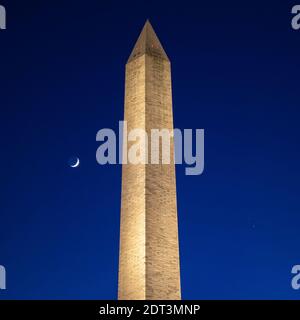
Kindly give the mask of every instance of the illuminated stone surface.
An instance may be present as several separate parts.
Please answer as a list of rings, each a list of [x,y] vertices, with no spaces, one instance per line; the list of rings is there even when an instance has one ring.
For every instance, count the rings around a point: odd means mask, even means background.
[[[119,275],[118,298],[123,300],[134,299],[157,300],[166,299],[181,299],[178,236],[175,170],[173,151],[174,149],[172,137],[171,142],[171,164],[123,164],[122,173],[122,192],[120,242]],[[173,129],[171,74],[170,62],[156,35],[149,22],[147,21],[130,56],[126,66],[125,101],[125,112],[124,117],[128,125],[128,133],[131,129],[138,128],[145,129],[150,138],[150,129]],[[128,143],[127,150],[132,145]]]

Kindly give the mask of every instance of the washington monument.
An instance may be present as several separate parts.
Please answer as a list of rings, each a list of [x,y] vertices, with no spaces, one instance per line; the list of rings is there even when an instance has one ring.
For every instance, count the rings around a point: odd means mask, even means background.
[[[161,161],[157,164],[123,164],[122,171],[122,190],[121,213],[119,271],[118,298],[122,300],[144,300],[181,299],[178,232],[174,154],[174,140],[172,137],[170,142],[171,158],[171,164],[165,164]],[[127,130],[142,129],[150,136],[151,129],[164,129],[173,130],[172,94],[171,85],[171,68],[169,60],[149,21],[147,21],[135,45],[126,65],[125,94],[125,108],[124,119],[127,123]],[[130,148],[131,144],[129,141],[125,148]]]

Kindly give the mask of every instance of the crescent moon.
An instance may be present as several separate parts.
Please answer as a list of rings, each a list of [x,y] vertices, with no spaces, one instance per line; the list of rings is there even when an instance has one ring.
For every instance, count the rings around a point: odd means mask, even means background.
[[[75,164],[70,166],[73,168],[75,168],[79,166],[80,162],[79,158],[77,158],[77,160]]]

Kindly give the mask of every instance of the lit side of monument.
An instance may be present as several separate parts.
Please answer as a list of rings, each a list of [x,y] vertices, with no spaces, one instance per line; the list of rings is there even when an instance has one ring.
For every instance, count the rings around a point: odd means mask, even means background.
[[[150,300],[173,299],[181,299],[177,212],[174,155],[174,142],[171,138],[171,164],[123,164],[122,171],[122,193],[120,239],[119,275],[118,298],[123,300],[132,299]],[[144,129],[150,137],[150,129],[173,129],[171,74],[170,62],[155,33],[149,22],[147,21],[139,37],[126,65],[125,102],[125,111],[124,118],[127,122],[128,131],[135,129]],[[125,146],[129,149],[133,142]]]

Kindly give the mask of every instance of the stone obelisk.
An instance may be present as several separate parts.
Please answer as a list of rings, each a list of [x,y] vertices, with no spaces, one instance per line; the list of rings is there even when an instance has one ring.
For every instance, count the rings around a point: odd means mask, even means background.
[[[119,273],[118,298],[122,300],[144,300],[181,299],[179,254],[175,172],[174,157],[174,146],[173,137],[170,142],[171,156],[171,164],[165,164],[123,164],[122,171],[122,193],[120,239]],[[172,97],[171,84],[171,69],[169,60],[149,21],[147,21],[126,64],[125,103],[125,110],[124,119],[127,123],[127,131],[138,128],[145,130],[150,138],[150,129],[173,129]],[[126,148],[130,148],[129,141]]]

